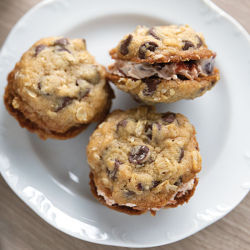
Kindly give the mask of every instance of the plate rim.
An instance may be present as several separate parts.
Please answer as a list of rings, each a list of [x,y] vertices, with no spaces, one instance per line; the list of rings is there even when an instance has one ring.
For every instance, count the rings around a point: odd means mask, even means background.
[[[209,226],[217,221],[218,221],[228,214],[239,205],[249,192],[250,191],[246,189],[239,202],[232,206],[226,212],[210,221],[205,225],[198,228],[200,229],[196,229],[191,233],[187,233],[182,239],[170,241],[166,243],[154,244],[150,243],[149,245],[143,245],[130,243],[122,244],[124,245],[119,244],[115,244],[111,242],[107,241],[103,242],[90,238],[86,236],[79,237],[71,232],[67,232],[63,229],[49,221],[46,216],[37,209],[30,203],[28,199],[27,199],[15,189],[15,185],[12,184],[10,178],[8,178],[4,175],[4,171],[0,169],[1,171],[0,173],[4,180],[17,197],[21,199],[25,204],[41,218],[45,221],[50,225],[60,231],[66,234],[79,239],[98,244],[125,247],[142,248],[140,247],[146,248],[159,246],[166,245],[179,241],[191,236]],[[202,2],[208,6],[211,10],[217,13],[233,25],[239,30],[241,35],[243,35],[250,43],[250,37],[246,29],[234,18],[225,11],[219,7],[213,2],[210,0],[202,0]],[[41,8],[46,5],[53,4],[59,0],[44,0],[36,4],[25,13],[16,23],[12,28],[8,34],[5,40],[0,49],[0,58],[2,55],[2,50],[8,42],[12,34],[16,32],[20,23],[26,18],[27,18]]]

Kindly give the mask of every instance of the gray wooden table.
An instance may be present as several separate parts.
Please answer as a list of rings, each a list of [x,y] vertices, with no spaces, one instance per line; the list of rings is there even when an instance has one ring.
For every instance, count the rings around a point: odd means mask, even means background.
[[[10,189],[0,176],[0,250],[87,250],[97,249],[108,250],[119,250],[124,248],[104,246],[94,244],[82,241],[71,237],[55,229],[46,223],[21,201]],[[227,250],[235,249],[239,250],[250,249],[250,196],[249,194],[238,207],[221,220],[198,233],[184,240],[166,246],[158,247],[157,250],[164,249],[190,249],[194,250],[207,249],[220,249]],[[10,30],[17,20],[31,7],[40,0],[0,0],[0,46],[1,46]],[[250,0],[214,0],[218,5],[234,17],[250,32]]]

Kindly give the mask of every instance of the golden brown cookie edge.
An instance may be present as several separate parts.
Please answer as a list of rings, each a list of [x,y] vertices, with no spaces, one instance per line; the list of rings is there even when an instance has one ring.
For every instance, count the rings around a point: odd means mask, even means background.
[[[200,79],[194,80],[165,80],[163,79],[160,84],[163,84],[168,85],[168,83],[173,82],[179,83],[171,87],[178,95],[177,99],[175,94],[172,98],[167,99],[169,100],[167,101],[162,101],[160,100],[154,101],[153,96],[151,99],[151,96],[146,96],[146,100],[142,100],[142,99],[138,97],[138,101],[142,101],[150,104],[151,103],[160,103],[158,102],[168,103],[175,102],[182,99],[193,99],[197,97],[201,96],[216,85],[220,78],[219,72],[218,68],[215,68],[213,74],[209,76],[198,78]],[[114,74],[107,72],[107,78],[113,83],[120,89],[129,93],[136,96],[138,95],[138,88],[136,88],[131,91],[132,90],[127,90],[127,91],[122,87],[125,86],[127,81],[139,81],[141,80],[131,78],[129,77],[124,77]],[[198,86],[192,91],[192,95],[190,92],[190,97],[183,97],[182,98],[181,93],[183,90],[184,85],[186,85],[190,84],[191,82],[194,86]],[[199,93],[200,94],[195,95],[200,88],[201,88],[200,84],[205,89]]]
[[[50,133],[39,127],[38,125],[27,118],[25,116],[22,112],[17,109],[14,109],[11,103],[12,103],[13,98],[15,97],[12,93],[11,86],[13,86],[13,83],[15,72],[16,67],[18,67],[18,63],[14,70],[9,73],[8,78],[8,83],[5,89],[4,98],[4,103],[6,108],[10,115],[12,115],[19,123],[19,124],[22,128],[26,128],[29,132],[36,133],[41,139],[45,140],[49,138],[57,139],[62,140],[73,138],[86,129],[91,122],[103,121],[108,113],[110,109],[112,104],[112,100],[114,97],[114,93],[107,80],[105,87],[108,94],[109,95],[107,104],[103,112],[100,113],[96,115],[92,121],[87,124],[81,124],[83,125],[73,127],[68,130],[64,133],[58,133],[54,131],[50,131]]]
[[[155,213],[158,211],[150,210],[137,210],[131,207],[124,206],[120,206],[116,204],[111,206],[106,203],[103,197],[97,194],[97,189],[94,182],[94,176],[92,172],[91,171],[89,175],[90,181],[89,183],[91,191],[95,198],[103,205],[119,212],[125,213],[129,215],[139,215],[150,211],[153,216],[157,214]],[[195,191],[196,187],[198,183],[198,179],[196,176],[194,180],[194,185],[192,190],[188,190],[185,194],[185,195],[181,197],[176,199],[177,203],[175,204],[170,204],[165,206],[164,208],[173,208],[188,202],[189,200],[193,195]]]

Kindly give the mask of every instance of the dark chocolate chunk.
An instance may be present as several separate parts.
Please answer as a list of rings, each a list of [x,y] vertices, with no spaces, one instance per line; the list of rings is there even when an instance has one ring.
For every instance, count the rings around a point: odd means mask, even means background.
[[[129,155],[128,159],[130,163],[137,164],[144,164],[145,162],[145,160],[149,152],[149,148],[147,146],[143,145],[139,146],[137,146],[133,147],[129,154]]]
[[[154,180],[152,183],[152,188],[154,188],[160,184],[162,182],[160,181]]]
[[[160,40],[160,39],[157,35],[154,30],[154,27],[153,27],[149,29],[148,34],[149,35],[153,36],[155,39]]]
[[[38,82],[38,86],[37,84],[39,90],[41,90],[41,82]]]
[[[53,45],[58,46],[60,47],[56,50],[60,52],[62,51],[65,51],[69,53],[72,53],[66,48],[64,47],[66,46],[70,43],[69,42],[67,38],[62,38],[57,40],[53,43],[55,44]]]
[[[184,148],[181,148],[180,151],[179,160],[178,158],[178,162],[179,164],[184,156]]]
[[[144,131],[145,131],[147,137],[151,140],[152,140],[152,126],[153,128],[152,124],[148,123],[145,125],[145,127]]]
[[[185,61],[184,63],[185,67],[186,65],[188,69],[191,70],[192,70],[192,68],[196,65],[196,61],[194,60],[188,60],[190,61]]]
[[[189,50],[187,49],[191,48],[195,47],[193,43],[191,41],[187,40],[184,40],[182,41],[184,44],[182,48],[182,50]]]
[[[142,185],[142,183],[138,183],[137,186],[137,188],[139,191],[143,191],[144,189]]]
[[[122,42],[120,48],[120,53],[124,56],[128,54],[129,52],[128,48],[132,40],[133,37],[130,33],[127,38],[123,41]]]
[[[42,44],[41,44],[37,46],[36,45],[35,52],[34,56],[37,56],[40,52],[46,48],[46,46]]]
[[[182,184],[182,177],[178,177],[180,178],[174,183],[174,185],[179,186]]]
[[[197,35],[196,38],[197,36],[198,41],[197,48],[200,48],[203,44],[203,42],[201,38]]]
[[[214,64],[213,61],[208,62],[207,64],[205,64],[204,68],[205,72],[209,75],[213,72],[214,68]]]
[[[115,168],[111,171],[107,169],[107,172],[110,179],[114,181],[117,177],[117,173],[119,169],[119,166],[123,163],[117,159],[115,159],[114,167]]]
[[[56,50],[60,52],[62,51],[65,51],[71,54],[71,53],[68,49],[64,47],[60,47],[60,48]]]
[[[70,97],[63,97],[61,100],[60,106],[59,104],[58,106],[55,110],[55,112],[58,112],[67,106],[71,104],[74,98]]]
[[[174,122],[175,118],[176,118],[176,114],[175,113],[168,112],[164,114],[163,115],[162,117],[163,121],[164,121],[168,123],[170,123]]]
[[[139,58],[141,59],[145,59],[146,57],[146,51],[148,50],[154,52],[158,46],[159,45],[154,42],[146,42],[142,44],[139,49],[138,54]]]
[[[177,74],[177,77],[181,80],[189,80],[186,76],[179,74]]]
[[[117,124],[117,132],[120,126],[121,127],[125,128],[128,122],[125,118],[124,120],[119,121]]]
[[[54,45],[57,45],[63,47],[69,44],[69,42],[67,38],[63,38],[56,40],[54,43]]]
[[[153,95],[153,94],[156,90],[157,89],[157,85],[161,82],[161,79],[159,77],[155,76],[150,76],[152,77],[145,78],[141,80],[148,86],[143,90],[143,94],[146,96],[150,96]]]

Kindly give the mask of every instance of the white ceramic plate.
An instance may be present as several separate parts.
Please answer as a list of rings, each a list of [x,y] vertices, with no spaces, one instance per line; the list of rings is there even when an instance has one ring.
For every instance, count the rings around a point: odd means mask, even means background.
[[[89,50],[101,64],[108,65],[111,61],[107,53],[119,40],[125,34],[132,31],[139,23],[151,26],[173,23],[178,24],[188,23],[198,31],[203,32],[210,48],[218,53],[217,64],[221,72],[221,80],[215,88],[203,96],[192,101],[182,101],[168,105],[158,105],[158,110],[163,111],[169,110],[184,113],[196,127],[203,160],[203,169],[200,175],[200,181],[196,193],[189,203],[176,209],[162,210],[154,217],[149,214],[138,216],[130,216],[116,212],[101,205],[92,197],[88,183],[89,170],[86,160],[85,149],[95,125],[90,126],[87,131],[73,139],[65,141],[50,140],[42,141],[35,135],[21,129],[15,120],[7,114],[1,101],[0,118],[0,169],[3,177],[18,196],[41,217],[59,230],[81,239],[102,244],[132,247],[147,247],[165,244],[180,240],[200,230],[221,218],[236,206],[248,192],[250,187],[250,137],[249,128],[250,86],[249,82],[250,54],[249,36],[238,23],[209,1],[189,0],[157,0],[128,0],[124,1],[110,0],[103,1],[99,0],[84,1],[80,0],[54,0],[42,2],[29,11],[16,25],[9,35],[1,51],[0,58],[0,68],[1,96],[3,95],[7,75],[24,51],[30,47],[34,42],[42,37],[57,35],[86,38]],[[137,105],[128,95],[119,91],[115,87],[116,97],[112,107],[125,109]]]

